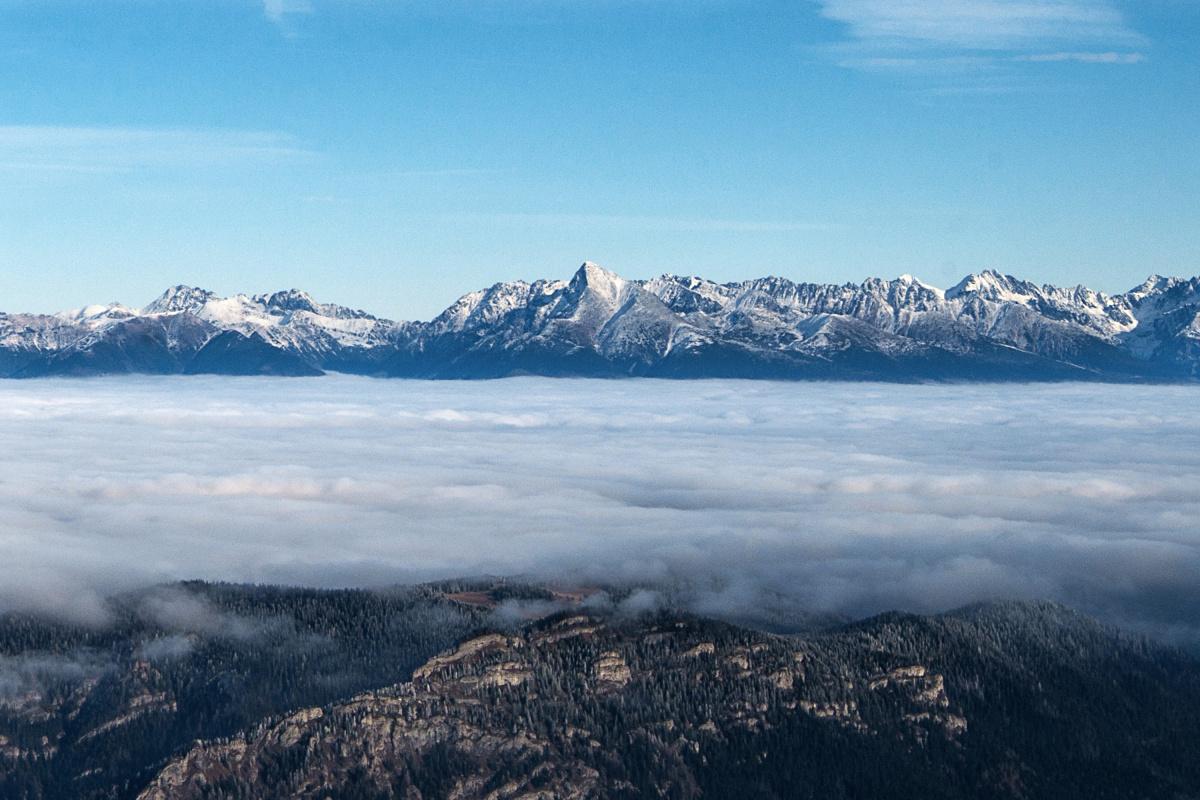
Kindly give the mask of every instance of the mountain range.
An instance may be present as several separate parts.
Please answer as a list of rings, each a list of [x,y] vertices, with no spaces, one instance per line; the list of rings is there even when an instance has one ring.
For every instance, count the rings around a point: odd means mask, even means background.
[[[1128,293],[1109,295],[1080,286],[1072,288],[1038,285],[990,270],[970,275],[946,291],[909,276],[844,285],[803,283],[772,277],[729,283],[669,275],[647,280],[628,280],[593,263],[584,263],[569,280],[508,281],[463,296],[430,322],[396,322],[335,304],[319,303],[299,289],[224,298],[197,287],[174,286],[143,308],[99,304],[53,315],[0,313],[0,377],[79,376],[134,373],[309,376],[331,371],[384,377],[493,378],[524,374],[563,376],[739,377],[785,379],[1192,381],[1200,379],[1200,278],[1151,277]]]

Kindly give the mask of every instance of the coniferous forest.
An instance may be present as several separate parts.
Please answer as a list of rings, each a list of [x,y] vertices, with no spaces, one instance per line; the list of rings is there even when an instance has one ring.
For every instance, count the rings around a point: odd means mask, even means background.
[[[663,608],[637,613],[610,601],[511,582],[461,581],[382,591],[330,591],[190,583],[165,586],[112,598],[104,622],[70,623],[9,614],[0,624],[0,796],[7,798],[123,798],[814,797],[1199,797],[1200,665],[1191,655],[1109,629],[1064,607],[1048,604],[991,604],[935,616],[888,615],[780,636]]]

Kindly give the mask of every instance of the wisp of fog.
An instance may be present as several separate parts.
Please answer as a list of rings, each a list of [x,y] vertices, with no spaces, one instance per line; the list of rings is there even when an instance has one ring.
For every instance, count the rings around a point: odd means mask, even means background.
[[[467,575],[522,575],[566,581],[681,586],[695,611],[736,615],[767,607],[854,617],[892,608],[923,612],[1000,598],[1057,600],[1153,635],[1191,644],[1200,637],[1200,388],[1093,385],[904,385],[701,381],[512,379],[486,382],[430,382],[332,377],[316,379],[138,378],[4,382],[0,390],[0,609],[34,610],[99,623],[105,594],[178,578],[336,586],[370,586]]]

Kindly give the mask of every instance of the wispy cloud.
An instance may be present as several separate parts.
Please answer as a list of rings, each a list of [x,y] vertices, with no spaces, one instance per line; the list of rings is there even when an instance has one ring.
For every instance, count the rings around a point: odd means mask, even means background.
[[[1059,40],[1135,41],[1139,38],[1127,28],[1121,13],[1106,0],[820,0],[824,16],[846,24],[856,39],[881,43],[922,43],[968,49],[1010,49]]]
[[[413,169],[403,170],[387,173],[388,177],[433,177],[437,178],[446,177],[471,177],[493,175],[511,172],[513,171],[490,168],[427,168],[425,169]]]
[[[636,215],[568,213],[501,213],[470,215],[475,221],[515,225],[619,229],[630,230],[734,233],[780,233],[829,230],[841,226],[823,221],[793,220],[762,220]]]
[[[1072,62],[1102,64],[1134,64],[1144,60],[1145,38],[1131,28],[1118,7],[1110,0],[815,0],[823,17],[844,26],[844,38],[829,50],[845,66],[872,69],[974,70],[996,68],[1015,61],[1034,63]]]
[[[263,12],[267,19],[278,25],[286,24],[291,16],[312,14],[314,9],[310,0],[262,0]]]
[[[1070,62],[1101,64],[1137,64],[1145,60],[1145,56],[1141,53],[1097,52],[1056,52],[1052,53],[1042,53],[1016,57],[1016,60],[1039,63]]]
[[[0,126],[0,171],[28,171],[70,173],[93,173],[124,172],[150,168],[205,167],[303,160],[314,154],[286,133],[256,131],[162,129],[117,127],[27,126]]]

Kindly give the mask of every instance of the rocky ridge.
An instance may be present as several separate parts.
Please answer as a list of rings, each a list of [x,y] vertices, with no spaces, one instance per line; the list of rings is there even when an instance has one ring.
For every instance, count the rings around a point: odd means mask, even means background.
[[[1104,719],[1063,719],[1077,713],[1073,698],[1054,695],[1058,682],[1074,680],[1083,660],[1097,658],[1109,634],[1063,610],[1048,606],[975,609],[935,619],[891,615],[812,639],[775,637],[699,620],[665,616],[640,622],[566,613],[517,633],[490,633],[470,639],[415,671],[412,681],[323,708],[309,708],[230,740],[200,745],[167,766],[140,796],[144,800],[246,797],[512,798],[724,797],[736,789],[756,797],[1020,797],[1085,796],[1111,777],[1115,751],[1090,741],[1090,731]],[[1152,794],[1200,777],[1156,750],[1143,727],[1112,747],[1132,747],[1123,757],[1140,759]],[[1108,675],[1107,702],[1123,707],[1134,697],[1144,663]],[[1186,737],[1200,730],[1175,712],[1137,726],[1181,726]],[[1167,698],[1143,695],[1144,713],[1163,714]],[[1040,672],[1030,673],[1016,661],[1028,660],[1032,647]],[[1005,664],[999,654],[1005,647],[1024,654]],[[1069,730],[1075,732],[1048,748],[1044,742]],[[1083,777],[1080,757],[1096,775]]]
[[[465,295],[430,322],[393,322],[356,309],[319,302],[300,290],[222,298],[196,287],[174,286],[141,310],[112,303],[54,315],[0,314],[0,376],[188,373],[314,375],[329,371],[393,377],[484,378],[523,374],[595,376],[722,377],[914,380],[1015,379],[1193,380],[1200,376],[1200,279],[1153,277],[1126,293],[1110,296],[1087,288],[1043,286],[992,271],[970,275],[946,291],[909,276],[844,285],[801,283],[774,277],[722,284],[701,278],[666,275],[646,281],[627,280],[593,263],[584,263],[571,279],[505,282]]]

